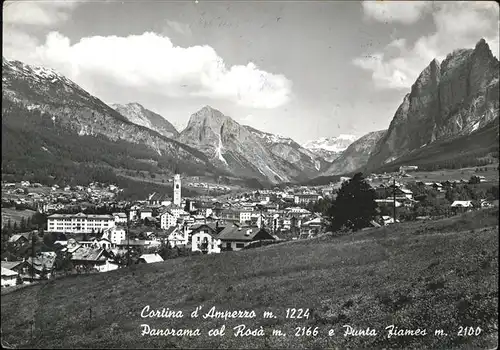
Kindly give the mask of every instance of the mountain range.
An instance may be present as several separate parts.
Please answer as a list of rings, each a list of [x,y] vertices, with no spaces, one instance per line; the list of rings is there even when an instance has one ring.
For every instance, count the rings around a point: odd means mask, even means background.
[[[2,174],[31,174],[45,171],[45,175],[51,176],[63,170],[77,176],[82,173],[81,167],[85,165],[105,167],[117,172],[147,171],[151,173],[181,171],[187,175],[230,176],[245,179],[255,179],[266,183],[299,182],[322,176],[340,175],[357,171],[371,172],[406,164],[451,166],[451,163],[481,157],[498,157],[499,63],[484,40],[480,40],[474,48],[457,50],[447,56],[443,62],[433,61],[424,69],[403,100],[387,130],[372,132],[358,139],[350,134],[307,142],[302,146],[290,138],[264,132],[237,122],[217,109],[207,106],[192,114],[186,128],[180,132],[165,118],[136,103],[107,105],[70,80],[52,70],[3,59],[2,154]]]
[[[356,141],[357,137],[353,135],[348,135],[342,134],[336,137],[323,137],[317,140],[312,140],[307,142],[302,146],[305,148],[324,159],[328,162],[332,162],[342,154],[347,148],[350,145],[355,141]]]
[[[323,172],[322,176],[339,175],[353,172],[365,166],[368,161],[375,146],[380,140],[386,134],[387,130],[382,130],[369,133],[365,135],[349,145],[338,157],[334,159],[331,165]]]
[[[200,150],[209,157],[216,166],[226,170],[237,176],[246,177],[263,178],[273,183],[305,180],[320,173],[326,162],[302,147],[291,139],[260,131],[249,126],[241,125],[233,119],[210,106],[206,106],[199,111],[191,115],[188,125],[179,135],[178,141]]]
[[[65,77],[49,69],[31,66],[18,61],[2,60],[2,174],[30,174],[44,172],[49,176],[62,171],[77,176],[81,174],[79,167],[86,164],[118,169],[155,171],[165,169],[172,171],[176,168],[195,174],[227,174],[214,167],[203,153],[146,127],[132,123],[124,116]]]
[[[19,174],[38,172],[47,165],[51,177],[55,172],[53,164],[66,165],[75,176],[80,172],[76,169],[83,164],[99,165],[122,171],[135,171],[139,169],[150,172],[179,170],[188,175],[206,175],[211,176],[226,175],[272,183],[304,180],[318,175],[329,164],[290,139],[267,133],[237,123],[231,118],[208,106],[193,114],[185,130],[180,133],[163,117],[136,103],[107,105],[70,80],[50,69],[28,65],[18,61],[10,61],[3,58],[3,109],[2,126],[3,146],[2,173]],[[33,164],[39,164],[35,170]]]

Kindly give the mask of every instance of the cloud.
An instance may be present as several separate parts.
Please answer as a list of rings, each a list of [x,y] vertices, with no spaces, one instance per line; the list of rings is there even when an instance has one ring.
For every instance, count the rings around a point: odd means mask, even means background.
[[[428,1],[363,1],[362,5],[365,16],[368,19],[373,19],[380,22],[398,22],[406,24],[411,24],[417,22],[425,12],[432,8],[432,3]]]
[[[372,78],[376,87],[384,89],[407,89],[412,85],[422,70],[435,58],[441,61],[450,53],[457,49],[464,48],[473,48],[480,38],[484,38],[488,43],[493,54],[499,58],[499,32],[498,28],[499,16],[499,6],[494,2],[442,2],[434,4],[432,15],[435,26],[435,31],[429,35],[418,38],[413,45],[408,44],[404,38],[400,38],[389,43],[383,50],[358,57],[353,60],[353,64],[365,70],[372,72]]]
[[[47,26],[52,26],[58,23],[66,21],[70,18],[71,11],[83,1],[78,2],[67,0],[50,1],[34,0],[31,1],[8,1],[4,3],[4,10],[3,17],[4,23],[20,25]]]
[[[4,50],[3,55],[8,58],[26,57],[32,54],[33,50],[38,44],[38,40],[34,37],[25,32],[18,29],[10,25],[3,23],[3,31],[2,35],[3,43],[3,48]]]
[[[149,32],[143,34],[125,37],[111,36],[97,36],[83,38],[73,45],[68,38],[56,32],[51,32],[47,37],[45,43],[36,47],[30,57],[30,62],[50,67],[62,73],[92,92],[99,82],[110,83],[122,89],[130,88],[171,97],[204,97],[229,100],[243,106],[258,108],[275,108],[289,102],[292,84],[285,76],[262,71],[252,62],[245,65],[227,66],[211,46],[195,46],[185,48],[173,45],[168,37]]]
[[[170,28],[181,35],[190,36],[192,35],[192,31],[191,30],[190,25],[183,23],[180,22],[167,20],[166,22],[168,27]]]

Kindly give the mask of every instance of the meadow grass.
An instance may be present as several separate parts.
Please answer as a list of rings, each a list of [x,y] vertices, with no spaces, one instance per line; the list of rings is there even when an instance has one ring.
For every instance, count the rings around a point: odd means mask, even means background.
[[[23,217],[26,219],[33,216],[35,213],[35,211],[26,209],[27,210],[18,210],[11,208],[2,208],[1,211],[1,218],[2,226],[7,224],[9,219],[11,220],[11,225],[13,225],[15,221],[19,225]]]
[[[154,264],[140,265],[107,273],[69,277],[32,286],[3,295],[1,321],[3,340],[18,347],[60,348],[64,347],[109,348],[351,348],[493,348],[497,345],[498,291],[498,209],[489,209],[436,221],[405,223],[339,237],[328,236],[267,246],[238,252],[180,258]],[[198,306],[203,306],[201,315],[214,306],[221,310],[255,310],[257,318],[229,320],[190,318],[190,313]],[[201,335],[196,337],[141,336],[141,324],[148,324],[151,328],[200,329]],[[141,318],[140,313],[147,304],[153,309],[183,310],[184,318]],[[427,336],[388,337],[384,328],[392,324],[404,329],[427,329]],[[242,323],[253,329],[263,328],[266,334],[262,337],[234,337],[232,328]],[[350,325],[359,329],[376,328],[378,336],[344,337],[342,325]],[[297,320],[285,319],[285,308],[310,308],[310,318]],[[457,334],[461,326],[480,327],[482,331],[479,336],[461,336]],[[296,327],[318,327],[318,336],[295,336]],[[226,334],[222,337],[208,337],[207,331],[225,324]],[[265,310],[273,311],[278,318],[265,320],[262,316]],[[280,329],[287,336],[272,336],[272,329]],[[435,329],[443,329],[448,336],[434,336]],[[30,320],[34,320],[34,338],[30,339]],[[327,336],[330,329],[335,331],[334,336]]]

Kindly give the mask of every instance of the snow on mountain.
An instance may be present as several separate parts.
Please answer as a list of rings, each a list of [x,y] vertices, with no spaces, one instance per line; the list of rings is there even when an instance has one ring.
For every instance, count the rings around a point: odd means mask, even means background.
[[[336,137],[323,137],[319,139],[306,142],[303,146],[304,147],[311,150],[317,149],[321,149],[326,150],[332,152],[342,152],[359,137],[353,135],[343,134]]]
[[[230,117],[209,106],[206,106],[192,115],[187,126],[181,133],[177,140],[186,144],[204,153],[217,165],[230,171],[234,174],[241,177],[262,179],[273,183],[293,181],[300,181],[316,176],[322,168],[322,163],[310,152],[289,138],[264,132],[245,125],[241,125]]]
[[[355,135],[342,134],[336,137],[323,137],[317,140],[312,140],[305,143],[303,147],[313,153],[317,156],[321,157],[328,162],[332,162],[340,156],[357,138]]]
[[[131,170],[135,170],[139,160],[154,159],[160,154],[166,164],[174,164],[194,175],[211,173],[226,174],[214,167],[207,157],[200,152],[148,128],[133,123],[120,113],[70,80],[51,69],[27,65],[19,61],[10,61],[3,58],[2,75],[2,138],[10,141],[2,145],[7,147],[6,152],[17,166],[23,169],[31,169],[30,161],[23,154],[30,154],[31,149],[41,149],[46,146],[43,140],[52,140],[51,148],[47,148],[58,154],[58,160],[66,164],[81,163],[95,164],[104,160],[96,160],[96,150],[78,146],[78,142],[73,142],[75,136],[97,136],[94,141],[97,149],[102,147],[102,155],[119,150],[108,158],[102,158],[113,167],[129,166]],[[38,164],[49,165],[51,160],[43,158]],[[134,153],[135,145],[139,145],[140,151]],[[70,151],[74,149],[78,150],[76,156]],[[19,139],[19,135],[23,135],[23,139]]]
[[[32,80],[40,82],[48,80],[53,83],[60,81],[74,85],[77,85],[62,75],[59,74],[53,70],[45,67],[35,66],[28,65],[19,61],[10,61],[3,58],[3,66],[11,70],[20,77],[28,78]],[[5,77],[3,80],[4,81],[8,80]]]
[[[273,144],[279,143],[290,144],[294,141],[292,139],[282,136],[278,134],[273,134],[265,132],[251,128],[252,129],[249,129],[254,135],[262,139],[267,143],[275,143]]]

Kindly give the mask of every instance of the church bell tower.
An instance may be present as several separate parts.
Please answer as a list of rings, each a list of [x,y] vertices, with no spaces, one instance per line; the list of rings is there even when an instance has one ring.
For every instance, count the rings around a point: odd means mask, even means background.
[[[173,203],[178,206],[181,206],[181,178],[179,173],[177,171],[174,176],[173,185]]]

